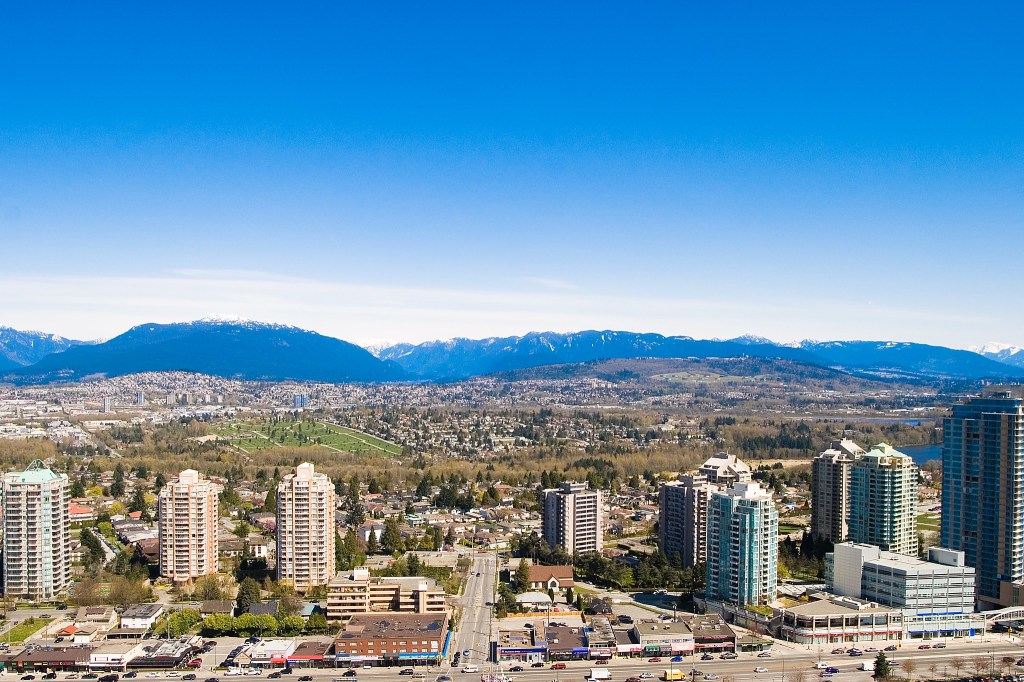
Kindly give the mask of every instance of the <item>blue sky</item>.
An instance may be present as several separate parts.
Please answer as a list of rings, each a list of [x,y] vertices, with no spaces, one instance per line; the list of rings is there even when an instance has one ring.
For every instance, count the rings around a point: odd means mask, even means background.
[[[1019,41],[1024,10],[1017,4],[870,3],[672,4],[418,3],[309,4],[300,9],[261,3],[0,6],[0,249],[0,324],[90,338],[110,337],[141,321],[176,321],[218,314],[297,324],[361,343],[607,327],[717,338],[753,333],[777,339],[900,339],[963,346],[995,340],[1024,344],[1021,255],[1024,244],[1024,60]]]

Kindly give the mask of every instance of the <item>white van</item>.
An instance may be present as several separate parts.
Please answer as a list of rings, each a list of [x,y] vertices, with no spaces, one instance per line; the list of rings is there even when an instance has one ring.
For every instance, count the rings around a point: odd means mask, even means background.
[[[829,667],[829,664],[825,662],[817,662],[815,666],[816,669],[825,669]]]
[[[467,665],[462,668],[462,673],[474,673],[479,672],[479,667],[476,665]]]

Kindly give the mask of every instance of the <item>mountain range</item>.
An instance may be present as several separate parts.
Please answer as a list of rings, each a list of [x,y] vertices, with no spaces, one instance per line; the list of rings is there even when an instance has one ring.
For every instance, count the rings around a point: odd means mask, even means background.
[[[377,358],[359,346],[337,339],[294,327],[273,324],[211,320],[184,323],[139,325],[108,341],[92,345],[76,345],[44,357],[34,364],[6,372],[4,379],[14,383],[48,383],[56,381],[75,381],[95,377],[114,376],[151,371],[188,371],[233,378],[271,381],[378,382],[408,379],[407,373],[395,364]]]
[[[51,335],[0,328],[0,381],[19,384],[71,381],[151,371],[189,371],[240,379],[273,381],[374,382],[413,380],[453,380],[538,367],[610,359],[655,358],[770,358],[828,368],[866,377],[929,380],[943,378],[1009,380],[1024,378],[1024,353],[1017,349],[986,347],[977,352],[916,343],[884,341],[805,341],[798,344],[778,344],[762,337],[748,336],[725,340],[607,330],[570,333],[540,332],[501,338],[465,339],[394,345],[370,351],[350,343],[296,327],[238,320],[207,319],[184,323],[139,325],[105,342],[82,342]]]

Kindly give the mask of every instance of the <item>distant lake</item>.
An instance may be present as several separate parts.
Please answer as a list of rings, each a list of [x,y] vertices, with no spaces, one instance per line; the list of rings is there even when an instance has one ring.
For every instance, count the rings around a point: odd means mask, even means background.
[[[914,445],[912,446],[897,446],[896,449],[912,458],[915,464],[919,466],[930,460],[941,460],[942,445]]]

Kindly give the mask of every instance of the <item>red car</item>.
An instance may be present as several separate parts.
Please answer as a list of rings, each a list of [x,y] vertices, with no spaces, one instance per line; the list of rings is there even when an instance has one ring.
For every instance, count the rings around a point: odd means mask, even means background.
[[[195,658],[197,659],[194,659],[188,663],[188,667],[196,668],[200,668],[202,665],[202,660],[199,658]]]
[[[567,667],[565,663],[558,662],[560,663],[556,663],[552,664],[550,669],[557,670],[563,670],[567,668]]]
[[[659,657],[655,657],[648,659],[649,664],[650,663],[661,663],[662,661],[663,660]]]

